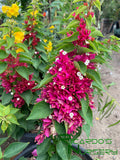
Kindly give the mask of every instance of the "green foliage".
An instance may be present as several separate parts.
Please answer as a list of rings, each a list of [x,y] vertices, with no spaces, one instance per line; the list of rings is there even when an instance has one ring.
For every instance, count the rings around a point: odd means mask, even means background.
[[[41,144],[37,146],[37,150],[38,156],[42,154],[43,154],[43,155],[47,153],[50,145],[51,143],[51,139],[49,137],[47,140],[46,138],[43,142],[42,144],[41,142]]]
[[[15,115],[13,114],[13,110],[14,110],[14,112],[20,111],[19,110],[14,108],[14,109],[12,109],[11,108],[9,104],[7,107],[6,107],[1,104],[0,105],[0,118],[1,128],[4,134],[10,124],[14,124],[19,125],[19,122],[18,124],[17,119]]]
[[[29,143],[17,142],[13,142],[15,143],[12,143],[5,149],[3,157],[6,158],[10,158],[18,154],[19,153],[28,146]]]
[[[48,116],[53,112],[52,108],[51,110],[49,104],[43,101],[42,101],[36,104],[35,105],[32,110],[30,115],[27,119],[27,120],[38,119],[46,118]]]
[[[56,145],[57,152],[58,154],[62,159],[63,160],[69,160],[68,155],[68,147],[63,141],[59,141]]]

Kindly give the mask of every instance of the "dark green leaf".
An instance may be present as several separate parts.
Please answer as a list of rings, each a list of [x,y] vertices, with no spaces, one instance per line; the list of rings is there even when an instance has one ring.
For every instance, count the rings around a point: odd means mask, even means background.
[[[42,59],[46,62],[48,62],[48,59],[47,54],[42,52],[40,55]]]
[[[22,151],[22,150],[26,148],[29,143],[15,142],[13,143],[12,143],[5,149],[4,156],[6,158],[10,158],[16,155]]]
[[[120,120],[118,121],[117,122],[110,125],[107,127],[111,127],[116,125],[120,123]]]
[[[0,49],[0,59],[4,59],[8,57],[8,55],[4,50]]]
[[[4,137],[6,138],[0,138],[0,145],[1,145],[5,142],[6,142],[9,137]]]
[[[80,61],[78,62],[80,67],[80,71],[84,76],[84,74],[87,70],[87,66],[83,63],[85,62]]]
[[[53,111],[54,110],[50,109],[50,105],[47,103],[43,101],[40,102],[36,104],[35,105],[32,110],[30,115],[27,119],[27,120],[38,119],[45,118],[50,115]]]
[[[38,156],[37,156],[36,160],[48,160],[48,154],[46,153],[47,154],[42,154]]]
[[[86,115],[89,105],[89,99],[87,94],[86,99],[86,101],[83,97],[80,101],[82,106],[82,111],[84,115]]]
[[[86,124],[83,125],[83,130],[84,130],[88,138],[89,138],[90,134],[90,125]]]
[[[94,70],[91,69],[87,69],[87,72],[86,73],[88,78],[89,78],[97,82],[101,87],[102,88],[103,88],[102,85],[101,79],[99,73]]]
[[[29,107],[29,105],[32,99],[33,95],[31,90],[28,90],[19,95],[25,100],[25,101]]]
[[[52,160],[61,160],[61,159],[56,153],[49,159]]]
[[[56,75],[57,74],[54,75],[48,74],[43,78],[45,79],[41,80],[40,84],[38,84],[35,88],[34,86],[34,90],[36,88],[40,88],[44,86],[46,84],[52,81],[52,80]]]
[[[93,122],[92,124],[93,118],[93,114],[91,108],[89,107],[86,114],[84,115],[81,109],[79,112],[79,113],[84,119],[88,125],[93,126]]]
[[[50,138],[46,138],[41,144],[37,146],[37,153],[38,155],[47,153],[50,145],[51,143],[51,139]]]
[[[21,66],[16,69],[16,70],[18,73],[19,74],[24,78],[28,80],[29,80],[29,77],[30,73],[28,69],[29,68],[23,67],[25,66]]]
[[[0,62],[0,74],[4,72],[7,68],[7,63],[3,62]]]
[[[81,158],[76,155],[72,155],[70,160],[83,160]]]
[[[57,133],[60,134],[66,134],[65,126],[64,123],[58,123],[56,120],[55,123],[55,128]]]
[[[2,104],[5,105],[9,103],[13,97],[14,96],[9,93],[6,93],[5,90],[2,94],[1,101],[2,99]]]
[[[56,147],[58,155],[63,159],[61,160],[69,160],[68,157],[68,148],[66,144],[62,141],[58,141],[60,142],[57,142]]]

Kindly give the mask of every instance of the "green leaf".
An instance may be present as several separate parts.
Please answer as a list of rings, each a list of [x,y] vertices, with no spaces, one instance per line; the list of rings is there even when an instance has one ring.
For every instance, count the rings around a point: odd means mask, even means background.
[[[89,78],[97,82],[101,87],[102,88],[103,88],[102,85],[101,79],[99,73],[94,70],[91,69],[87,69],[87,72],[86,73],[88,78]]]
[[[6,142],[9,137],[4,137],[6,138],[0,138],[0,145],[1,145],[5,142]]]
[[[79,70],[80,72],[81,70],[79,64],[77,61],[72,62],[74,63],[75,68]]]
[[[6,93],[5,90],[2,94],[1,101],[2,99],[2,104],[5,105],[9,103],[13,97],[14,96],[9,93]]]
[[[45,79],[41,80],[40,84],[38,84],[35,88],[34,86],[34,90],[36,88],[40,88],[44,86],[46,84],[52,81],[53,79],[56,75],[57,74],[54,75],[48,74],[43,78]]]
[[[70,36],[61,40],[64,42],[72,42],[78,39],[79,32],[76,32],[74,33]]]
[[[84,74],[87,70],[87,66],[83,63],[85,62],[80,61],[78,62],[80,67],[80,71],[84,76]]]
[[[30,90],[28,90],[19,95],[25,100],[25,101],[29,107],[29,105],[33,97],[32,91]]]
[[[38,119],[45,118],[49,116],[53,111],[54,110],[50,109],[50,105],[47,103],[43,101],[40,102],[36,104],[35,105],[32,110],[30,115],[27,119],[27,120]]]
[[[46,153],[47,154],[42,154],[38,156],[37,156],[36,160],[48,160],[48,154]]]
[[[41,144],[37,146],[37,153],[38,155],[47,153],[50,145],[51,143],[51,139],[50,138],[46,138]]]
[[[91,52],[95,52],[96,51],[85,47],[76,46],[79,48],[77,48],[78,50],[79,55],[80,54],[85,53],[89,52],[87,53]]]
[[[108,126],[109,127],[115,126],[116,125],[120,123],[120,120]]]
[[[17,54],[15,50],[11,50],[10,52],[12,56],[16,58],[17,56]]]
[[[102,56],[98,55],[96,56],[95,57],[95,58],[89,61],[92,61],[90,62],[103,63],[107,63],[107,62]]]
[[[17,142],[13,142],[15,143],[11,143],[5,150],[4,155],[5,158],[10,158],[16,155],[22,151],[24,150],[22,149],[25,149],[28,145],[30,143]]]
[[[7,48],[5,49],[8,49],[13,46],[15,38],[14,37],[12,38],[7,36],[6,38],[7,42]]]
[[[9,114],[10,112],[10,107],[9,106],[5,107],[4,105],[3,112],[3,116],[5,116]]]
[[[47,54],[46,54],[42,52],[40,55],[42,59],[46,62],[48,62],[48,59]]]
[[[66,29],[69,28],[73,28],[73,27],[78,25],[79,23],[79,21],[78,20],[74,20],[70,22],[66,28]]]
[[[69,160],[68,157],[68,148],[66,144],[62,141],[59,141],[58,143],[57,141],[56,148],[58,154],[62,159],[63,160]]]
[[[6,41],[2,39],[0,41],[0,46],[1,46],[6,43]]]
[[[89,41],[90,47],[92,47],[92,50],[94,50],[94,52],[97,52],[98,50],[96,45],[95,42]]]
[[[83,160],[81,158],[76,155],[72,155],[70,160]]]
[[[52,160],[61,160],[61,159],[56,153],[49,159]]]
[[[4,72],[7,68],[7,63],[3,62],[0,62],[0,74]]]
[[[60,134],[66,134],[65,126],[64,123],[58,123],[56,120],[55,123],[55,128],[57,133]]]
[[[90,36],[91,36],[95,38],[96,38],[100,36],[100,37],[104,37],[102,33],[100,32],[102,31],[96,30],[92,32],[91,32]]]
[[[65,43],[59,44],[57,51],[58,50],[62,49],[69,53],[70,52],[74,50],[75,48],[74,44],[70,42],[69,43]]]
[[[88,138],[89,138],[90,134],[90,125],[86,124],[83,125],[83,130],[84,130]]]
[[[2,121],[1,130],[2,128],[3,133],[5,133],[5,131],[6,131],[8,127],[8,123],[5,122],[7,121]]]
[[[73,3],[79,2],[84,0],[74,0]]]
[[[93,126],[93,122],[92,124],[93,118],[93,114],[91,108],[89,107],[86,114],[83,114],[82,110],[78,111],[79,113],[84,119],[88,125]]]
[[[84,115],[86,115],[89,105],[89,99],[87,94],[86,99],[86,101],[83,97],[80,101],[82,106],[82,111]]]
[[[6,115],[6,119],[10,122],[14,124],[19,125],[19,123],[18,123],[15,115],[11,114],[10,113],[7,117]]]
[[[17,71],[19,75],[20,75],[24,78],[28,80],[29,80],[29,76],[30,74],[29,69],[23,66],[19,66],[21,67],[17,67],[16,71]]]
[[[8,57],[8,55],[4,50],[0,49],[0,59],[4,59]]]
[[[0,148],[0,158],[1,160],[3,156],[2,153],[1,146]]]
[[[29,52],[27,46],[25,44],[21,43],[17,43],[16,45],[15,43],[15,46],[20,48],[24,50],[25,52]]]
[[[93,2],[96,7],[97,7],[99,11],[101,11],[101,7],[100,0],[94,0]]]

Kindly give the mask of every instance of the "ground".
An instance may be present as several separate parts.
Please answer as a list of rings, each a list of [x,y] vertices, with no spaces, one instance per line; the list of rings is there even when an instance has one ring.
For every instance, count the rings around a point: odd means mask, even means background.
[[[79,144],[86,149],[92,149],[91,156],[93,159],[94,160],[120,160],[120,137],[119,139],[120,131],[120,123],[112,127],[108,127],[109,125],[114,123],[120,120],[120,84],[119,86],[120,80],[120,68],[119,70],[120,64],[120,54],[116,53],[112,53],[114,54],[112,55],[113,59],[111,63],[111,69],[106,67],[107,66],[102,66],[100,70],[103,84],[105,85],[114,82],[115,84],[115,85],[110,87],[110,88],[108,91],[113,98],[115,98],[118,104],[119,103],[108,118],[105,118],[100,121],[98,118],[99,116],[99,114],[97,110],[97,104],[95,101],[96,105],[96,108],[93,113],[94,115],[93,124],[93,128],[92,126],[91,131],[89,139],[91,140],[90,144],[87,144],[87,137],[85,133],[83,132],[78,141]],[[98,155],[97,153],[98,150],[94,151],[96,150],[93,151],[93,149],[105,149],[101,151],[103,151],[103,155]],[[105,99],[106,95],[104,95],[103,101],[105,101]],[[95,152],[97,155],[93,155]],[[99,143],[103,143],[104,144],[99,144]],[[93,144],[96,143],[97,141],[97,144]],[[86,143],[84,144],[81,143]]]

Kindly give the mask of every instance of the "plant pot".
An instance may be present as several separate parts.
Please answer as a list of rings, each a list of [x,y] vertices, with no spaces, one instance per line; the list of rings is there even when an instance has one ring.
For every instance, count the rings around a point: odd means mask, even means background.
[[[21,139],[20,141],[23,142],[30,142],[30,144],[22,151],[24,152],[21,152],[17,157],[16,156],[14,160],[20,160],[18,159],[24,156],[25,158],[29,158],[32,157],[32,152],[35,148],[36,150],[37,145],[34,141],[35,138],[37,134],[27,133],[25,134],[24,135]],[[80,152],[78,153],[81,153],[80,156],[81,159],[84,160],[93,160],[90,156],[86,151],[85,149],[80,146],[79,145],[79,149],[77,144],[72,144],[72,147],[76,150],[80,149],[79,150]]]

